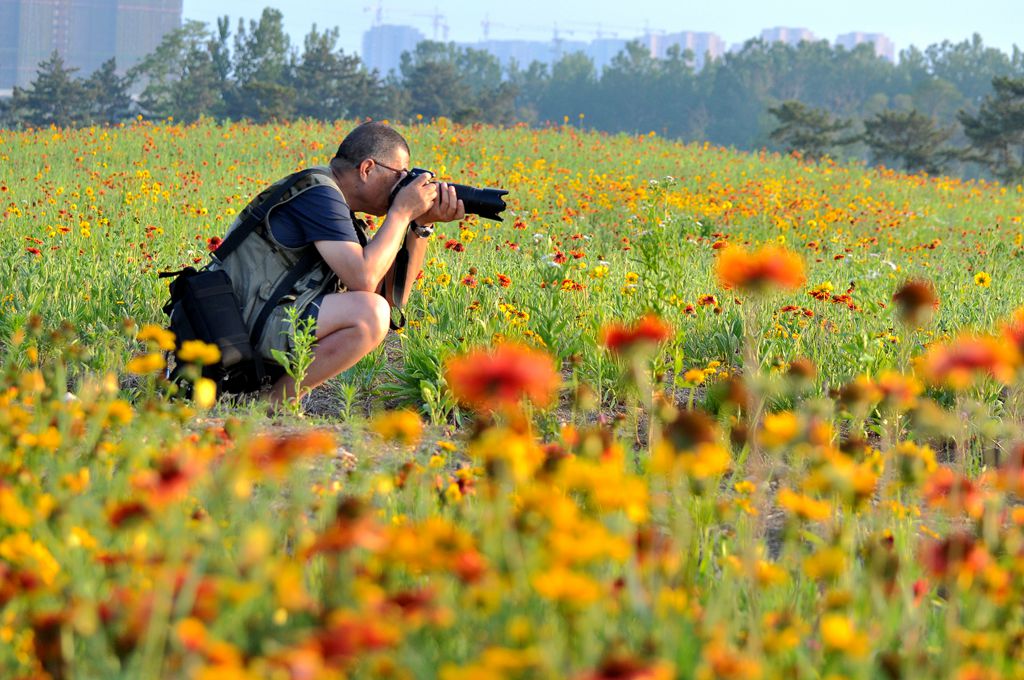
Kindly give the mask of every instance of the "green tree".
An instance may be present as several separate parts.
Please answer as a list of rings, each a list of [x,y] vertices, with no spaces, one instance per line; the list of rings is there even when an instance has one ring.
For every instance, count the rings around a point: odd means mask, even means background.
[[[707,136],[715,143],[749,149],[761,145],[771,121],[765,121],[765,103],[771,99],[778,75],[789,67],[792,48],[781,43],[768,43],[757,38],[746,42],[739,52],[728,54],[704,68],[700,74],[698,87],[705,95],[708,117]]]
[[[54,51],[48,59],[40,63],[35,79],[27,89],[14,88],[12,96],[11,106],[21,121],[36,126],[55,125],[59,127],[68,127],[88,121],[89,97],[82,80],[74,75],[79,69],[66,67],[65,62],[58,52]]]
[[[403,53],[400,64],[401,84],[408,94],[411,114],[420,114],[426,118],[447,116],[458,122],[482,122],[505,124],[514,120],[516,92],[514,84],[502,81],[502,69],[498,59],[486,51],[460,47],[452,43],[421,41],[412,52]]]
[[[250,20],[248,30],[241,20],[235,38],[235,48],[233,54],[233,73],[236,87],[231,93],[229,101],[229,114],[258,121],[288,119],[294,112],[296,91],[290,84],[291,77],[290,68],[292,63],[289,38],[283,27],[283,16],[280,11],[272,8],[264,8],[259,21]]]
[[[598,75],[593,60],[582,52],[567,53],[551,65],[551,72],[538,103],[538,112],[542,120],[560,123],[567,117],[574,123],[580,113],[591,115],[595,113],[592,105],[597,96]]]
[[[382,108],[384,95],[382,86],[375,74],[367,71],[359,57],[336,50],[339,33],[337,27],[319,33],[315,24],[304,40],[304,49],[300,59],[293,67],[292,87],[296,94],[295,113],[300,116],[331,120],[342,118],[372,116]]]
[[[1007,183],[1012,183],[1024,180],[1024,78],[1012,78],[1004,76],[992,79],[992,94],[985,97],[977,113],[973,114],[966,111],[959,112],[958,118],[970,143],[970,149],[966,157],[988,168],[994,176]]]
[[[89,118],[94,122],[113,124],[131,117],[132,102],[130,93],[131,81],[131,76],[118,76],[117,71],[116,60],[111,58],[85,80],[84,85],[90,105],[89,110]]]
[[[217,43],[203,22],[189,21],[184,26],[166,34],[155,50],[129,71],[129,77],[145,84],[139,103],[147,116],[157,118],[173,117],[187,121],[194,120],[204,115],[217,117],[225,114],[224,94],[227,84],[215,60],[214,47]]]
[[[953,128],[940,128],[932,118],[913,110],[908,112],[892,111],[883,111],[864,121],[865,130],[863,140],[871,150],[874,161],[900,167],[910,173],[922,171],[932,174],[940,174],[957,155],[956,151],[945,146],[953,134]]]
[[[946,41],[926,48],[925,53],[932,76],[950,83],[960,94],[964,102],[964,108],[974,109],[980,105],[988,92],[993,78],[1001,76],[1024,76],[1024,66],[1018,53],[1012,58],[998,49],[985,46],[980,35],[975,33],[970,40],[953,43]]]
[[[855,138],[838,136],[843,132],[849,129],[852,124],[849,120],[834,119],[831,114],[824,110],[810,107],[799,101],[789,100],[776,107],[768,108],[768,112],[776,118],[778,125],[770,134],[771,139],[782,146],[789,153],[796,151],[802,154],[805,159],[817,160],[830,153],[840,146],[854,142]]]
[[[626,44],[623,50],[615,56],[602,73],[599,88],[587,113],[590,117],[591,123],[602,129],[615,132],[646,133],[653,130],[663,132],[669,115],[662,101],[659,89],[660,68],[658,60],[651,55],[649,48],[637,41],[633,41]],[[552,89],[559,89],[553,78]]]

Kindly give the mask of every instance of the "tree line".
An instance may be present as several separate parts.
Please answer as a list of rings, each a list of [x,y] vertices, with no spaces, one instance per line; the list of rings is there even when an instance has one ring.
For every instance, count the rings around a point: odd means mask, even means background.
[[[985,45],[980,37],[903,50],[897,65],[877,56],[869,44],[849,50],[820,41],[790,45],[753,40],[696,71],[692,52],[672,48],[664,59],[656,59],[638,42],[630,43],[602,70],[583,53],[568,53],[552,64],[503,64],[486,50],[426,40],[402,56],[398,72],[385,75],[367,68],[359,58],[338,48],[339,29],[311,30],[300,46],[292,46],[279,11],[267,8],[258,20],[239,21],[233,32],[227,16],[213,27],[194,20],[167,34],[155,50],[122,76],[112,60],[87,77],[81,77],[55,54],[40,65],[35,81],[28,88],[17,88],[0,111],[0,123],[6,126],[114,123],[136,115],[190,121],[202,117],[263,121],[302,118],[386,118],[402,121],[445,116],[457,122],[561,124],[567,121],[610,132],[643,133],[654,131],[665,136],[746,149],[766,148],[800,153],[812,159],[828,155],[869,160],[915,172],[981,174],[1012,182],[1024,180],[1024,53],[1015,47],[1011,55]]]

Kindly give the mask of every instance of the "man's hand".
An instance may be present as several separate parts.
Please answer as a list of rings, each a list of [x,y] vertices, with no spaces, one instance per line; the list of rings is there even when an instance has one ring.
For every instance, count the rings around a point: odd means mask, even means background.
[[[388,213],[396,215],[406,222],[416,220],[432,209],[432,206],[436,205],[438,192],[437,185],[431,182],[431,177],[427,172],[416,177],[406,186],[399,191]]]
[[[430,209],[416,219],[417,223],[424,226],[439,222],[445,222],[464,219],[465,211],[463,201],[459,200],[454,187],[445,182],[436,183],[437,195]]]

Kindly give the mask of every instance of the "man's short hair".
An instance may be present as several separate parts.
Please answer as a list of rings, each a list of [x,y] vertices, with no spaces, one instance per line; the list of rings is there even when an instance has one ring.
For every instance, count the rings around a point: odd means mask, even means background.
[[[407,154],[410,152],[408,144],[402,135],[393,128],[381,122],[375,121],[370,121],[361,124],[351,131],[341,143],[331,164],[340,165],[344,168],[356,167],[364,160],[371,158],[377,160],[382,156],[386,156],[396,149],[401,148],[405,150]]]

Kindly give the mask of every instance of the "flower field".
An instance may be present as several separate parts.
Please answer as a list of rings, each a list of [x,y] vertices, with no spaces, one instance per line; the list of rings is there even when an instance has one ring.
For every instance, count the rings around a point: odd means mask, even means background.
[[[501,224],[473,218],[439,227],[408,311],[410,325],[360,364],[321,388],[337,411],[271,420],[252,404],[169,398],[161,375],[169,339],[159,327],[167,283],[155,274],[203,261],[234,215],[266,184],[291,171],[327,160],[352,123],[269,126],[165,123],[76,130],[0,131],[0,535],[0,676],[15,678],[625,678],[1024,678],[1024,320],[1023,303],[1024,189],[672,143],[654,136],[612,137],[575,129],[460,127],[442,121],[405,128],[414,162],[456,182],[509,189],[510,208]],[[188,356],[209,362],[210,348],[197,344]]]

